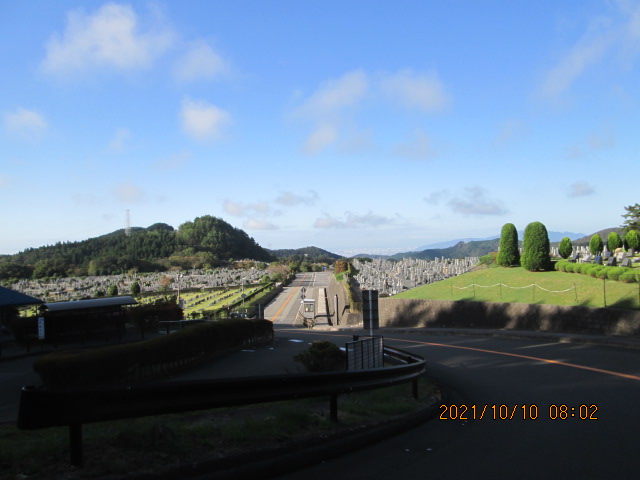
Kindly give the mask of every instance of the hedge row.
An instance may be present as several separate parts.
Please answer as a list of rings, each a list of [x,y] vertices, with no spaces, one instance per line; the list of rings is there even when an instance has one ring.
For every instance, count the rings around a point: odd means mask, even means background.
[[[170,335],[150,340],[101,348],[89,351],[70,350],[52,353],[41,357],[33,363],[33,368],[47,388],[63,388],[110,384],[139,380],[156,374],[160,370],[166,371],[197,362],[246,345],[273,340],[273,324],[265,320],[232,319],[199,324],[191,326]]]
[[[570,273],[577,273],[590,276],[594,278],[605,279],[627,283],[632,283],[639,282],[640,270],[627,267],[622,267],[604,266],[599,264],[585,263],[573,263],[566,260],[562,260],[555,263],[555,270]]]

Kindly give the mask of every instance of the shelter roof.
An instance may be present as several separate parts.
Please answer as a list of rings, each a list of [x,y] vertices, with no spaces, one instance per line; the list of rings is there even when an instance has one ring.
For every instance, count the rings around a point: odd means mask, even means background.
[[[25,305],[39,304],[44,303],[42,300],[36,298],[4,287],[0,287],[0,307],[20,306]]]
[[[120,296],[116,297],[109,297],[94,299],[61,302],[47,303],[44,306],[48,311],[53,312],[73,310],[101,308],[137,304],[137,301],[131,296]]]

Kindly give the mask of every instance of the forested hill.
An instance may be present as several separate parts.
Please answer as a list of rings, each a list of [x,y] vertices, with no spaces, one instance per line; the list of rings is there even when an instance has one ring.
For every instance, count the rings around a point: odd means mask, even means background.
[[[319,263],[332,263],[336,260],[343,258],[342,256],[330,252],[314,246],[296,249],[290,249],[268,250],[275,257],[281,260],[305,261]]]
[[[403,258],[412,258],[428,260],[432,260],[442,257],[452,259],[478,256],[479,257],[487,254],[490,252],[498,250],[500,238],[488,240],[464,242],[462,241],[451,247],[438,249],[430,249],[419,251],[399,253],[392,256],[389,258],[400,260]]]
[[[168,224],[158,223],[146,228],[132,228],[127,236],[123,229],[98,237],[76,242],[59,243],[55,245],[29,249],[14,255],[3,256],[0,260],[0,278],[21,278],[122,273],[134,269],[141,271],[157,271],[172,267],[189,268],[211,268],[225,263],[232,259],[250,259],[269,262],[273,257],[242,230],[234,227],[223,220],[212,216],[204,216],[184,223],[177,230]]]

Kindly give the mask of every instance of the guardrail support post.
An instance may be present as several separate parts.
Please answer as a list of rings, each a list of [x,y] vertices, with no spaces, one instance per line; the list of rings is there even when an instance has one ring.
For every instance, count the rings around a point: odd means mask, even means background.
[[[412,382],[412,392],[413,398],[417,400],[419,398],[418,389],[418,379],[413,379]]]
[[[83,456],[82,433],[82,424],[69,424],[70,444],[70,451],[71,463],[73,466],[82,467],[83,465]]]
[[[330,399],[330,419],[335,422],[339,421],[338,420],[337,403],[337,394],[331,394]]]

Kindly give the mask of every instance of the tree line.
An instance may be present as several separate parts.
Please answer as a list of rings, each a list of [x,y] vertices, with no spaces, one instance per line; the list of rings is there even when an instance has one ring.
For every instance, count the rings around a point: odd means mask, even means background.
[[[182,224],[177,230],[165,223],[157,223],[146,228],[132,228],[128,233],[123,229],[98,237],[76,242],[68,242],[36,248],[27,249],[14,255],[3,256],[0,260],[0,279],[32,278],[119,274],[133,270],[141,272],[163,271],[175,267],[184,269],[199,268],[214,268],[225,264],[234,259],[249,259],[261,261],[273,261],[273,256],[242,230],[234,227],[223,220],[212,216],[203,216]]]

